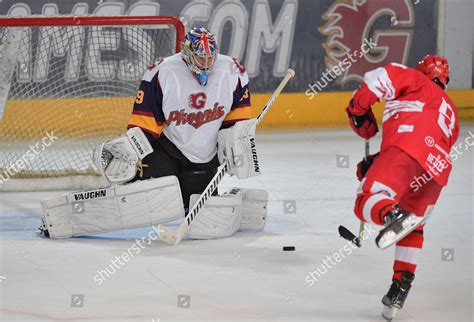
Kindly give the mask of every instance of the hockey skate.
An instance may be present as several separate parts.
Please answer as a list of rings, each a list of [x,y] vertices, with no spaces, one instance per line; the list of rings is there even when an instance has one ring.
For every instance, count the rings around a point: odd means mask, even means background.
[[[392,245],[405,237],[414,230],[425,221],[425,217],[420,217],[413,213],[407,213],[398,207],[393,209],[385,216],[384,220],[385,228],[381,230],[376,238],[375,242],[379,248],[384,249]]]
[[[409,292],[412,283],[414,279],[414,274],[409,272],[403,272],[402,275],[401,281],[394,279],[390,288],[387,294],[383,296],[382,301],[384,308],[382,313],[382,317],[388,321],[391,321],[395,316],[398,310],[403,308],[404,304]]]

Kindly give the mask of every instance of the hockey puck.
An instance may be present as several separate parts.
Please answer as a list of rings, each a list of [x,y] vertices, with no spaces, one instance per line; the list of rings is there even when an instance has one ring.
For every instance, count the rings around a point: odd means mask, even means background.
[[[295,246],[284,246],[283,249],[283,251],[295,251]]]

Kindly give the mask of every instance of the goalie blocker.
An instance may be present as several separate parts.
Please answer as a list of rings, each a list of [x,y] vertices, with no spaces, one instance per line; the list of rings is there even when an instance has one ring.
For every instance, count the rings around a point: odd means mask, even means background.
[[[230,128],[220,130],[218,134],[218,151],[217,153],[220,163],[227,162],[228,166],[228,173],[231,175],[235,175],[240,179],[256,176],[260,174],[259,164],[255,141],[255,136],[257,121],[256,119],[237,121],[234,126]]]

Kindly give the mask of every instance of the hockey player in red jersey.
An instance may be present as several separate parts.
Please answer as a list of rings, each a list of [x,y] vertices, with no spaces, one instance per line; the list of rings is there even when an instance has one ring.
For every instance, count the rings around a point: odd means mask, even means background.
[[[459,135],[458,115],[455,106],[444,91],[449,81],[449,68],[447,60],[440,56],[428,55],[413,69],[397,64],[392,64],[366,72],[362,86],[355,93],[346,110],[352,128],[358,135],[367,140],[375,136],[378,131],[378,125],[371,108],[375,102],[386,101],[383,113],[382,125],[383,129],[380,152],[367,158],[358,164],[358,177],[361,182],[354,208],[356,216],[362,221],[384,226],[376,240],[377,245],[383,249],[396,243],[392,285],[382,301],[385,306],[384,317],[390,319],[396,310],[402,308],[412,282],[423,243],[424,222],[431,213],[443,187],[447,184],[451,168],[450,152]],[[425,178],[420,183],[419,177]]]

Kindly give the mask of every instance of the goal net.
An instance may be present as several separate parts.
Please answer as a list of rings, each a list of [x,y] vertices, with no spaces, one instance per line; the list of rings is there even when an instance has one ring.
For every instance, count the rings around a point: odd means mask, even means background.
[[[148,66],[161,58],[178,52],[184,33],[184,25],[176,17],[146,17],[136,16],[102,17],[95,16],[73,17],[49,17],[0,18],[0,190],[83,189],[106,185],[92,162],[92,150],[102,141],[125,132],[141,77]]]

